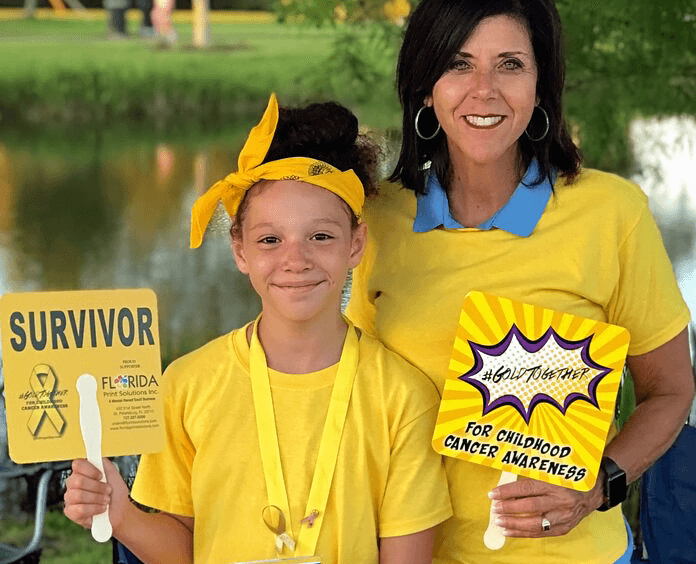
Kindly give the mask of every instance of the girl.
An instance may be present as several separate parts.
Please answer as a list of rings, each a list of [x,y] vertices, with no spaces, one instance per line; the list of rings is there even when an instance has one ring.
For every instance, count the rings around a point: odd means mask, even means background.
[[[359,139],[356,117],[338,104],[322,104],[280,112],[273,94],[262,120],[252,131],[239,157],[239,170],[217,183],[194,204],[191,243],[196,248],[220,200],[233,218],[232,239],[235,260],[262,299],[262,312],[255,322],[213,341],[173,363],[166,372],[166,447],[162,452],[142,457],[132,494],[136,500],[161,512],[143,513],[128,501],[128,490],[112,464],[106,463],[107,485],[99,481],[100,473],[86,461],[75,461],[65,496],[65,515],[87,528],[108,502],[114,536],[146,563],[198,562],[222,564],[279,557],[312,556],[321,563],[425,563],[431,560],[434,526],[448,518],[451,513],[441,462],[429,445],[438,403],[437,390],[419,371],[358,330],[340,314],[341,291],[348,272],[361,261],[367,229],[359,220],[365,194],[374,190],[370,174],[376,158],[373,149]]]

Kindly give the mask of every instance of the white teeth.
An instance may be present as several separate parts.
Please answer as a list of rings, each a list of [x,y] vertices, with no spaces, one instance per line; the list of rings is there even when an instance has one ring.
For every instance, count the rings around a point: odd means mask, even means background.
[[[500,122],[504,118],[501,116],[492,116],[486,117],[474,115],[466,115],[465,117],[468,122],[473,125],[479,127],[489,127],[495,125]]]

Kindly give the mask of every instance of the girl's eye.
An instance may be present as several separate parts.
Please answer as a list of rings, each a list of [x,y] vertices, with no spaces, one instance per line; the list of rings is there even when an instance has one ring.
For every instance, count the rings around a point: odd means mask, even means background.
[[[275,236],[267,236],[258,240],[258,242],[262,244],[267,245],[275,244],[279,242],[279,238]]]
[[[504,70],[515,70],[522,69],[524,65],[521,61],[517,59],[511,58],[512,59],[507,59],[503,61],[502,66]]]
[[[319,241],[326,241],[334,238],[330,235],[325,233],[318,233],[314,235],[313,234],[312,239]]]

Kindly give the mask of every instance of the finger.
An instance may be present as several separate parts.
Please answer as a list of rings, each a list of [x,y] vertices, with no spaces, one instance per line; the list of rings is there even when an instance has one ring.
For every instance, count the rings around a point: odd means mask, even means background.
[[[121,478],[120,473],[117,467],[112,461],[107,458],[103,458],[102,460],[106,476],[107,482],[112,482],[116,479]]]
[[[112,486],[97,479],[91,478],[79,473],[72,473],[66,481],[66,492],[75,490],[91,492],[106,495],[110,495]]]
[[[66,506],[91,504],[106,505],[110,503],[110,499],[109,495],[81,490],[70,489],[72,490],[66,490],[64,497],[64,501]]]
[[[91,528],[93,516],[103,513],[107,509],[107,505],[97,504],[66,504],[63,512],[70,520],[86,528]]]
[[[550,514],[544,517],[536,515],[534,516],[501,516],[496,518],[496,524],[502,528],[506,537],[540,538],[550,536],[557,536],[566,534],[572,527],[567,523],[554,521],[553,516]],[[544,518],[548,519],[548,530],[544,530]]]
[[[491,491],[490,498],[496,500],[511,499],[536,496],[545,495],[553,491],[558,486],[553,486],[549,484],[535,480],[529,479],[520,479],[516,481],[498,486]]]
[[[85,459],[77,459],[72,461],[72,472],[83,475],[90,478],[97,480],[101,480],[102,474],[95,466]]]
[[[99,515],[105,511],[106,511],[106,506],[96,505],[86,505],[82,506],[66,507],[63,511],[66,517],[75,523],[86,529],[92,529],[92,519],[95,515]]]
[[[492,511],[496,514],[501,516],[508,515],[525,515],[530,517],[535,516],[539,517],[558,507],[558,501],[550,496],[534,496],[536,497],[515,498],[503,500],[494,500],[491,505]]]

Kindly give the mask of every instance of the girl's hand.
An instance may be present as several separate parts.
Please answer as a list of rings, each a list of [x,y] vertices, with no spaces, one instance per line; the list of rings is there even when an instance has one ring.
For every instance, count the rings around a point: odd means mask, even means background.
[[[103,459],[107,483],[101,482],[101,472],[84,458],[72,461],[72,473],[66,481],[66,491],[64,495],[64,514],[72,521],[86,528],[91,528],[92,517],[105,511],[108,503],[109,507],[109,517],[115,533],[123,521],[125,512],[129,504],[128,495],[128,489],[117,468],[107,459]]]
[[[587,515],[603,503],[601,475],[593,488],[587,492],[581,492],[531,479],[524,479],[497,487],[491,493],[498,524],[504,531],[506,537],[540,537],[564,535],[576,526]],[[544,531],[542,523],[544,519],[548,520],[550,526],[548,531]]]

